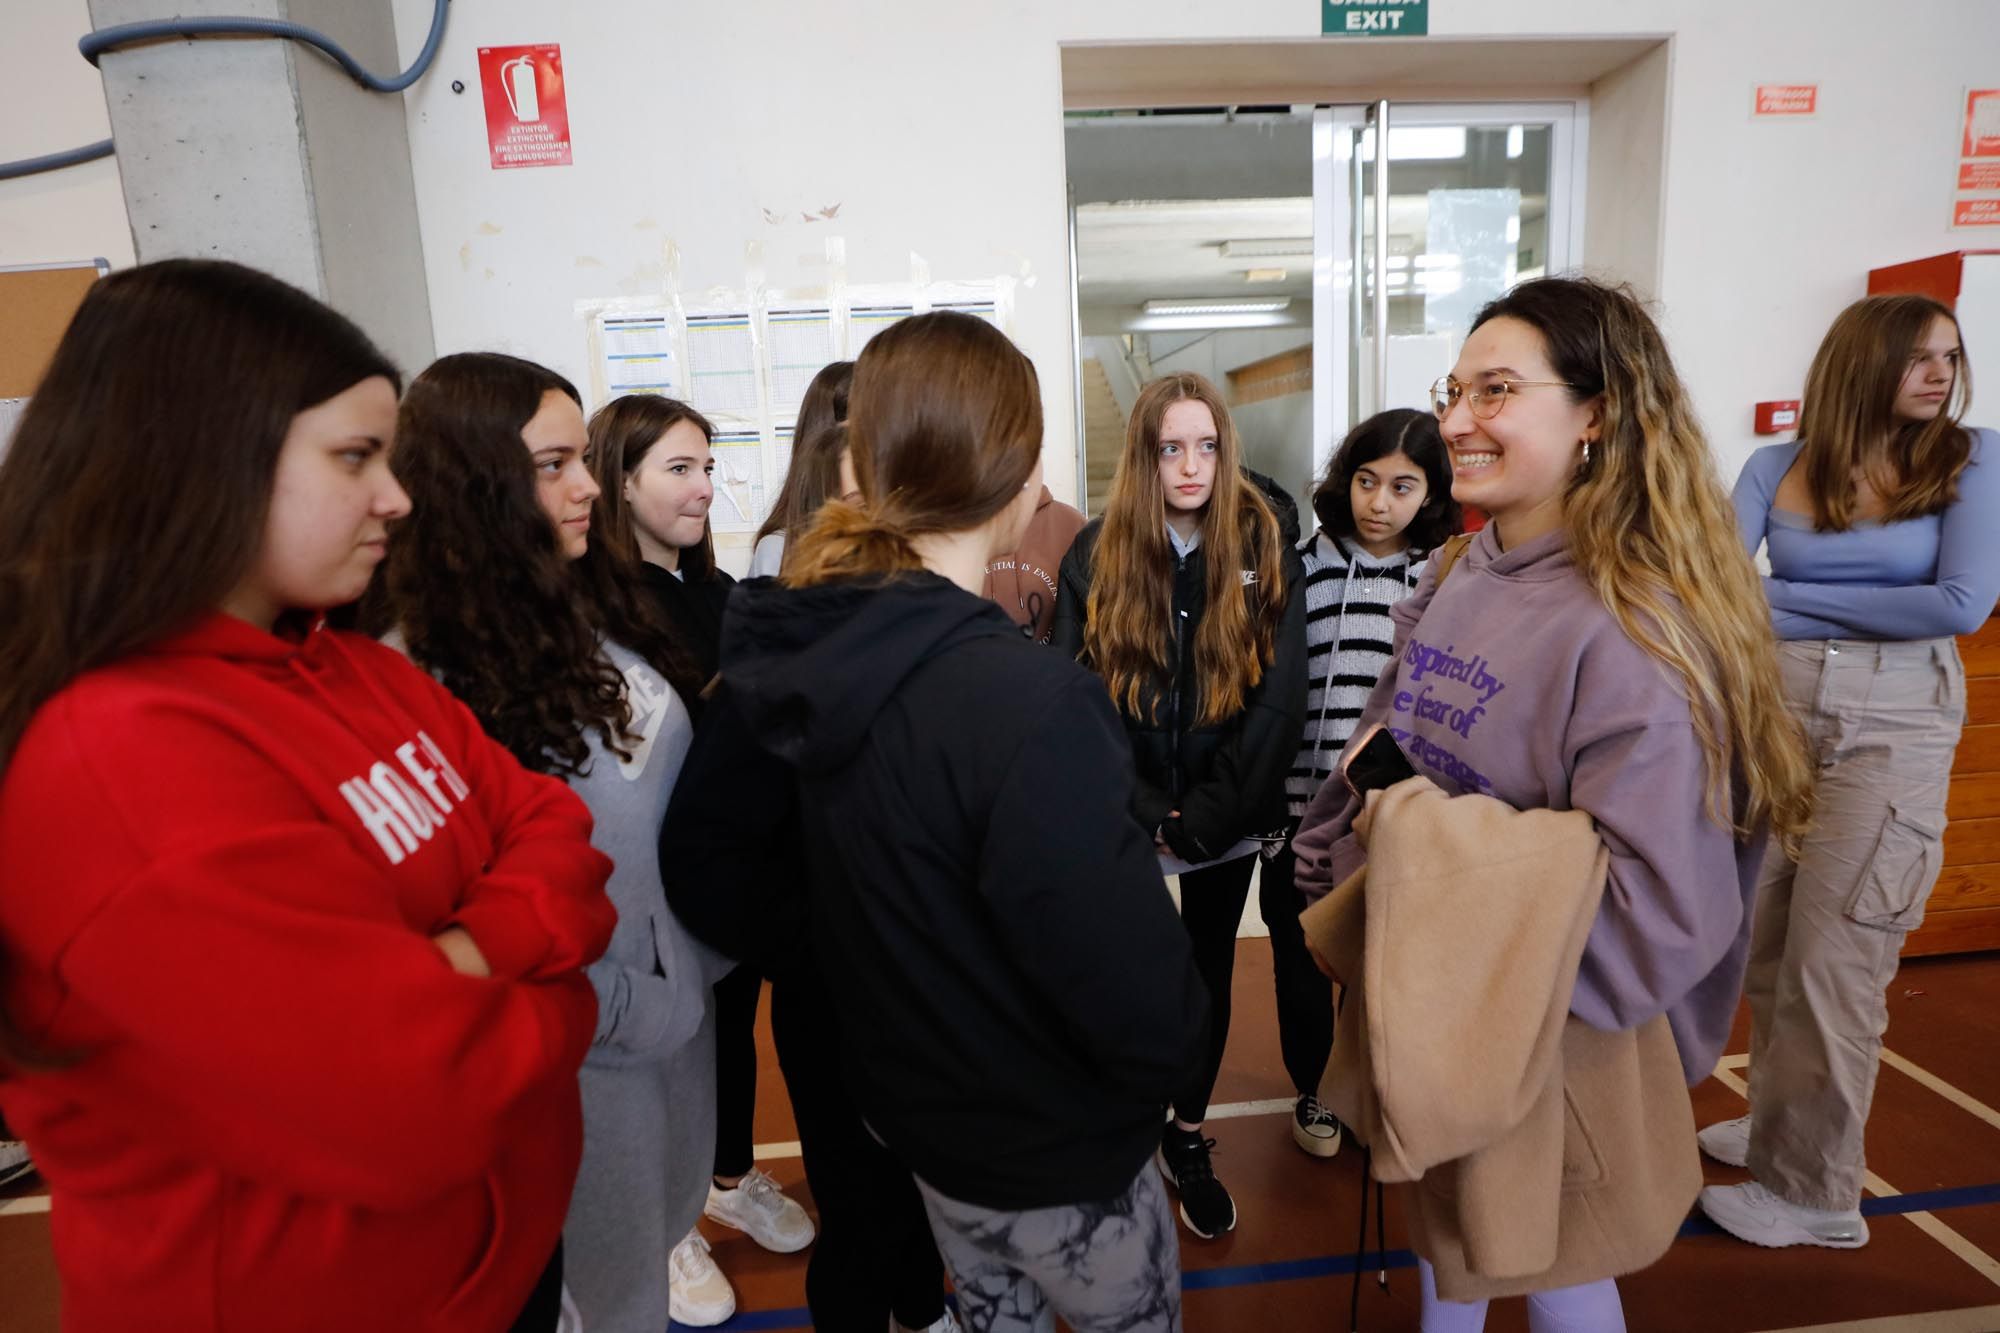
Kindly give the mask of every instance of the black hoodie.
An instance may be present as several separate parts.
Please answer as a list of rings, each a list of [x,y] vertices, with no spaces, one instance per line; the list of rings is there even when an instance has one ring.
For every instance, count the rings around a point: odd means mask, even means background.
[[[798,784],[813,951],[835,997],[850,1083],[866,1121],[918,1176],[950,1197],[994,1209],[1027,1209],[1109,1198],[1125,1190],[1157,1143],[1166,1104],[1204,1050],[1208,1000],[1147,839],[1127,815],[1134,780],[1127,745],[1100,682],[1070,662],[1027,643],[998,607],[935,576],[919,573],[871,587],[851,582],[790,590],[764,580],[739,585],[725,618],[721,689],[706,723],[789,764]],[[730,767],[699,741],[682,784],[725,778]],[[770,802],[770,792],[742,791],[743,803]]]

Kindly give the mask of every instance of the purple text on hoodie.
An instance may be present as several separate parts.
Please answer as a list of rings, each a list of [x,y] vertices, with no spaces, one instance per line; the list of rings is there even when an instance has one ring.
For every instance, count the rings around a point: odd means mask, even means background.
[[[1413,596],[1391,610],[1397,634],[1391,663],[1371,695],[1356,733],[1382,721],[1421,772],[1451,794],[1484,793],[1519,809],[1582,810],[1592,816],[1611,855],[1608,879],[1572,994],[1571,1013],[1600,1030],[1625,1030],[1667,1013],[1690,1085],[1708,1076],[1722,1053],[1738,1002],[1747,958],[1751,910],[1765,837],[1742,840],[1708,815],[1706,764],[1683,690],[1672,672],[1630,639],[1577,571],[1560,531],[1503,552],[1490,525],[1473,541],[1440,591],[1433,566]],[[1296,838],[1297,881],[1309,898],[1319,897],[1362,865],[1366,857],[1349,830],[1356,807],[1337,774],[1313,797]]]

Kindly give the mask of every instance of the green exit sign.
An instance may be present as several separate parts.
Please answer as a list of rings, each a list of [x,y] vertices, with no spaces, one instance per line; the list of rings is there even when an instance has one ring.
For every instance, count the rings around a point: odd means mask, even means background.
[[[1428,0],[1321,0],[1322,35],[1359,36],[1420,36],[1428,33]]]

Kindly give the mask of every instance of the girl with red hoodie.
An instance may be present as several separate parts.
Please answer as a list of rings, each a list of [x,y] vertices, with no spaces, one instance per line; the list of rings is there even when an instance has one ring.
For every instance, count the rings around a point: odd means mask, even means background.
[[[233,264],[170,260],[109,276],[83,302],[0,467],[0,620],[12,628],[0,713],[0,1106],[32,1147],[54,1197],[51,1224],[67,1330],[548,1330],[556,1325],[561,1230],[581,1147],[577,1070],[595,1028],[595,998],[582,969],[604,950],[614,922],[585,806],[560,782],[527,773],[446,691],[391,649],[325,627],[321,613],[360,596],[409,502],[389,471],[397,372],[351,323],[276,279]]]

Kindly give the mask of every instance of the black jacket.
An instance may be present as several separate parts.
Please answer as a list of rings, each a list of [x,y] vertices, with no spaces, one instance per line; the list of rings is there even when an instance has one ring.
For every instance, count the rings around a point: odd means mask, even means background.
[[[726,906],[682,905],[704,895],[730,901],[739,882],[722,850],[733,841],[751,879],[782,873],[786,822],[801,831],[812,954],[833,985],[850,1085],[866,1121],[915,1173],[948,1196],[995,1209],[1024,1209],[1110,1198],[1127,1188],[1156,1144],[1167,1102],[1204,1051],[1208,1001],[1148,842],[1126,814],[1133,786],[1129,757],[1099,681],[1029,642],[996,606],[931,575],[913,575],[874,588],[851,583],[790,590],[760,579],[737,586],[724,626],[722,684],[687,757],[662,839],[662,866],[676,911],[692,930],[733,953],[755,952],[749,936],[786,927],[768,888]],[[796,809],[773,761],[793,774]],[[703,830],[711,813],[731,822]]]
[[[1212,859],[1249,834],[1282,833],[1289,819],[1284,784],[1302,735],[1308,691],[1304,568],[1294,540],[1286,539],[1286,515],[1295,534],[1297,513],[1289,498],[1272,497],[1280,517],[1282,569],[1287,597],[1275,638],[1274,657],[1259,684],[1247,692],[1239,712],[1217,724],[1196,726],[1201,684],[1194,663],[1194,642],[1206,605],[1206,550],[1200,547],[1161,574],[1172,579],[1171,622],[1179,630],[1168,652],[1172,675],[1141,690],[1139,711],[1122,717],[1140,778],[1131,811],[1144,830],[1157,830],[1175,854],[1192,863]],[[1073,658],[1082,655],[1095,547],[1101,530],[1101,518],[1084,527],[1062,564],[1052,643]]]
[[[641,570],[646,587],[679,641],[693,660],[704,683],[712,678],[717,672],[724,609],[736,582],[728,573],[716,568],[705,578],[685,580],[650,562],[642,562]]]

